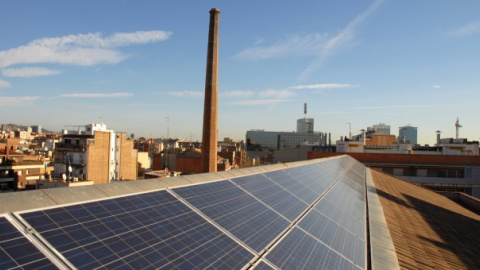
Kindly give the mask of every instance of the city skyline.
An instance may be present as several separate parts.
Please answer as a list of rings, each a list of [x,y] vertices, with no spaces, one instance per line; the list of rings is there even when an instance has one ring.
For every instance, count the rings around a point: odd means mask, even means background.
[[[353,135],[374,124],[385,123],[391,126],[391,134],[398,135],[398,127],[410,125],[418,128],[418,143],[434,144],[437,130],[442,131],[442,137],[455,137],[455,122],[458,116],[461,126],[460,137],[479,141],[480,132],[475,111],[480,95],[478,79],[480,28],[479,2],[467,1],[462,5],[447,1],[429,1],[417,3],[378,1],[305,1],[293,6],[289,3],[224,3],[217,1],[193,2],[104,2],[88,1],[69,3],[54,1],[43,3],[31,1],[5,3],[0,11],[0,108],[1,122],[5,124],[40,125],[46,129],[59,131],[65,126],[104,122],[109,129],[149,137],[176,137],[201,140],[209,11],[213,7],[220,8],[219,85],[219,140],[226,136],[241,141],[248,130],[294,131],[296,127],[296,120],[303,117],[303,102],[309,103],[307,117],[315,119],[315,131],[332,133],[332,142],[348,134],[350,122]]]

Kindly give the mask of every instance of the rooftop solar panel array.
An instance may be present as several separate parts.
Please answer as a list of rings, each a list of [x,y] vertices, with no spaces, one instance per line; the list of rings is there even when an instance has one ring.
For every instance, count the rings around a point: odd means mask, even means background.
[[[318,268],[341,269],[366,269],[365,167],[351,158],[344,157],[325,160],[301,166],[205,183],[65,206],[16,213],[14,217],[29,230],[34,231],[33,236],[44,249],[54,251],[48,256],[56,256],[66,267],[83,269],[106,268],[180,268],[185,269],[200,268],[313,269]],[[43,253],[38,250],[3,217],[0,222],[10,225],[17,238],[30,243],[36,254],[44,256],[28,262],[49,262]],[[5,256],[6,242],[0,238],[0,256]],[[19,266],[25,263],[14,253],[11,260]]]
[[[168,267],[189,269],[195,266],[201,268],[210,267],[214,268],[231,267],[239,268],[247,263],[253,255],[175,198],[166,191],[159,191],[114,199],[21,214],[24,219],[49,243],[77,268],[82,269],[129,267],[134,269]]]
[[[13,224],[8,221],[6,217],[0,217],[0,269],[50,269],[56,266],[26,238]]]

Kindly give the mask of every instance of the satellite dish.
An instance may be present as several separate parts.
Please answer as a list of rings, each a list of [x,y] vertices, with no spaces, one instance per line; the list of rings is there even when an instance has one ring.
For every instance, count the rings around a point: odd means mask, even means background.
[[[67,180],[66,179],[66,174],[64,173],[63,172],[62,177],[63,181]]]

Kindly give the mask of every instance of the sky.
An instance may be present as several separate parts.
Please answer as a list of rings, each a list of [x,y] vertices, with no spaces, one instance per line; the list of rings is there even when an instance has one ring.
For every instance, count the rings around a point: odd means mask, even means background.
[[[296,120],[304,117],[303,104],[308,103],[307,117],[315,119],[314,131],[332,133],[332,142],[349,133],[358,134],[360,130],[381,123],[391,125],[391,134],[398,135],[398,128],[407,125],[417,127],[419,144],[435,144],[437,130],[441,130],[443,138],[455,137],[455,121],[460,118],[460,137],[480,141],[479,108],[480,94],[480,0],[451,1],[447,0],[405,1],[394,0],[229,1],[152,1],[117,1],[3,0],[0,11],[0,124],[38,125],[55,132],[70,127],[102,122],[115,131],[147,137],[170,137],[201,140],[203,115],[209,11],[213,7],[220,8],[218,139],[226,137],[244,141],[247,130],[296,131]]]

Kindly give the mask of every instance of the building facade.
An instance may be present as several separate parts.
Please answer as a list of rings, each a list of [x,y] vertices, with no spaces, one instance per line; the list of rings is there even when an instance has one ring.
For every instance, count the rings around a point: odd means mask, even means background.
[[[413,145],[419,144],[417,142],[417,127],[413,127],[409,125],[406,126],[400,127],[399,128],[399,141],[403,143],[409,143]]]
[[[133,141],[126,138],[126,133],[116,133],[111,130],[106,129],[106,126],[102,124],[92,124],[72,130],[64,130],[62,139],[56,144],[55,151],[55,177],[60,177],[70,181],[94,181],[95,184],[101,184],[108,183],[112,180],[133,180],[137,179],[137,150],[133,149]]]
[[[247,151],[259,150],[255,148],[277,149],[282,148],[293,148],[298,147],[302,145],[327,145],[327,134],[320,132],[305,133],[291,132],[279,132],[271,131],[255,130],[247,131],[246,137],[247,145]]]
[[[372,132],[375,134],[381,134],[390,135],[390,125],[386,125],[385,123],[379,123],[378,125],[374,125],[371,127],[367,127],[367,133]]]
[[[314,119],[312,118],[300,118],[302,119],[297,119],[297,133],[313,133],[314,131]]]

